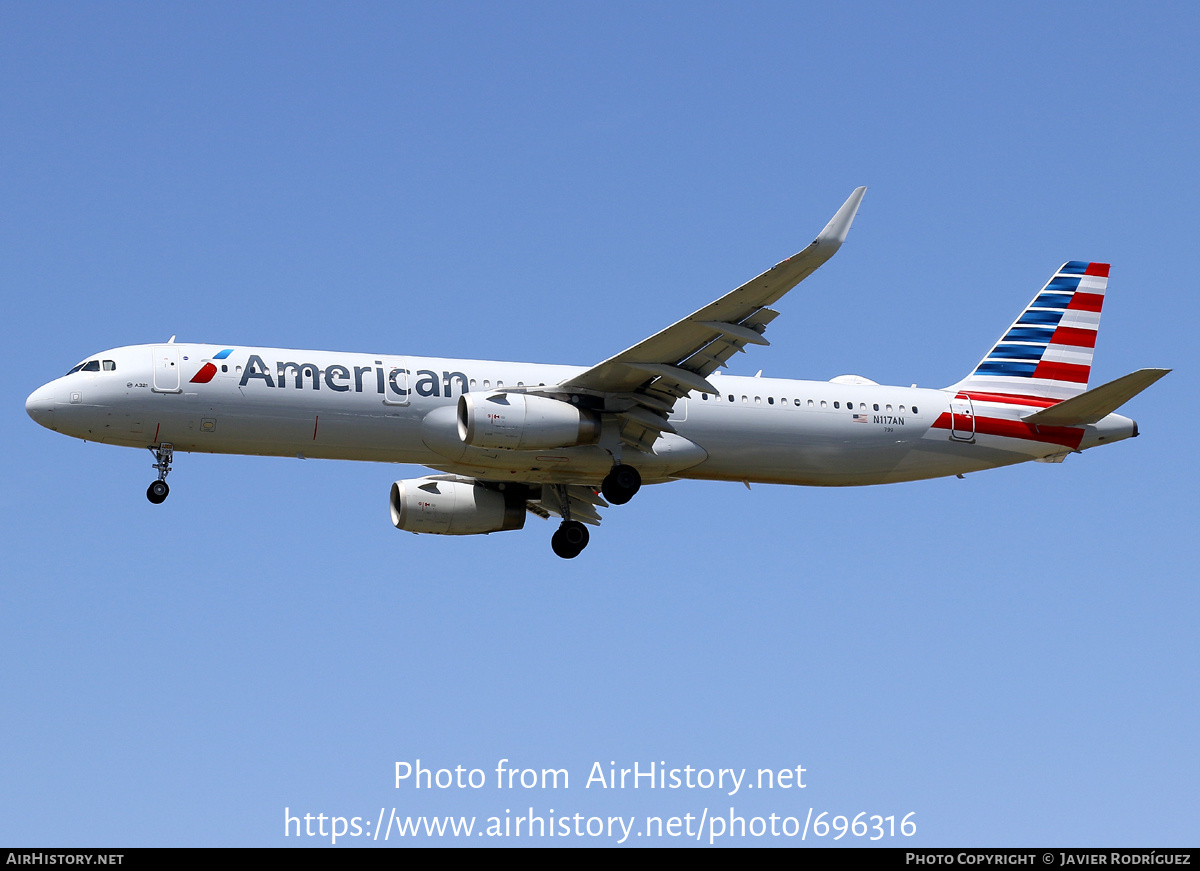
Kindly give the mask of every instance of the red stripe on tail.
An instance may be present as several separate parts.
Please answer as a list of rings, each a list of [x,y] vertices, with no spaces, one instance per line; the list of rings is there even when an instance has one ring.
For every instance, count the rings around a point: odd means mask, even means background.
[[[1037,366],[1032,377],[1037,378],[1086,384],[1090,374],[1090,366],[1042,360]]]
[[[1098,331],[1091,329],[1084,329],[1060,326],[1053,333],[1049,343],[1079,347],[1094,348]]]
[[[1104,296],[1103,294],[1096,294],[1076,291],[1073,295],[1071,302],[1068,306],[1068,310],[1095,312],[1100,312],[1102,307]]]

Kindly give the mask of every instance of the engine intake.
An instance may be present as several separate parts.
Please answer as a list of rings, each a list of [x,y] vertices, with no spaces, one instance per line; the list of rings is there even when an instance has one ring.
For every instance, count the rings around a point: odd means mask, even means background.
[[[390,493],[391,521],[398,529],[420,533],[456,535],[480,534],[522,528],[525,522],[526,510],[524,494],[515,488],[511,491],[501,491],[462,481],[450,481],[431,478],[399,480],[392,485]]]
[[[555,399],[518,393],[495,392],[484,394],[462,394],[457,405],[459,438],[466,444],[481,448],[515,450],[555,449],[597,443],[600,435],[600,419],[598,414]]]

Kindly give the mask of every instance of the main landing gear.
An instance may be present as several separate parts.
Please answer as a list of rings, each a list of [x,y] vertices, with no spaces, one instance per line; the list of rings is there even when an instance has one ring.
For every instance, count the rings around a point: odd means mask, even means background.
[[[173,459],[173,446],[168,443],[163,443],[157,446],[151,446],[147,449],[155,455],[156,462],[153,467],[158,471],[158,479],[150,484],[146,494],[149,501],[154,504],[161,504],[167,497],[169,493],[169,487],[166,482],[166,476],[170,472]]]
[[[562,523],[552,536],[551,543],[554,553],[563,559],[572,559],[579,555],[588,544],[590,535],[587,528],[582,522],[572,519],[570,515],[570,499],[566,486],[558,485],[559,504],[562,508]],[[611,504],[620,505],[628,503],[641,487],[641,477],[636,468],[620,463],[616,463],[602,482],[601,491],[605,499]]]
[[[609,473],[604,479],[601,486],[601,490],[605,499],[612,504],[620,505],[628,503],[638,491],[641,485],[641,477],[637,469],[631,466],[619,463],[614,465]]]
[[[563,559],[571,559],[579,555],[589,542],[589,533],[586,526],[581,522],[567,519],[563,521],[552,537],[551,543],[554,553]]]
[[[563,485],[557,485],[557,494],[561,512],[563,519],[558,529],[552,536],[551,543],[554,553],[558,556],[565,559],[572,559],[580,554],[589,542],[590,535],[584,524],[571,518],[570,499],[568,488]]]

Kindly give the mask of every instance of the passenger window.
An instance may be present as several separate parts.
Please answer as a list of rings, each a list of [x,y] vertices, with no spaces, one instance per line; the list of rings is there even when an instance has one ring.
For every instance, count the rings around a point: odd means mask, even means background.
[[[834,401],[833,406],[836,409],[840,409],[840,404],[838,401]]]
[[[873,410],[877,412],[878,410],[879,412],[879,406],[876,402],[874,405],[873,403]]]
[[[807,401],[807,405],[810,409],[814,407],[814,401],[810,399]],[[797,404],[799,405],[799,400],[797,400]]]
[[[486,378],[483,382],[483,386],[485,390],[490,388],[490,380]]]
[[[469,386],[473,391],[477,386],[477,380],[473,378],[469,380]]]
[[[732,395],[728,395],[728,401],[732,403],[733,402],[735,401],[735,397],[731,394]]]
[[[98,360],[93,360],[84,364],[81,371],[88,372],[96,372],[100,371],[100,364]]]
[[[824,399],[820,401],[820,406],[822,409],[827,408],[827,403]]]
[[[774,397],[768,397],[768,404],[773,406],[775,402]]]
[[[918,408],[915,406],[912,407],[912,412],[914,415],[918,413]]]
[[[891,405],[887,403],[886,408],[886,410],[889,414],[893,410]]]
[[[228,372],[228,368],[227,364],[222,364],[221,369],[222,373],[226,373]]]
[[[109,360],[105,360],[101,362],[103,371],[115,371],[116,369],[115,361]]]
[[[761,397],[757,396],[754,399],[756,405],[760,405],[761,403]]]
[[[742,403],[744,404],[748,404],[748,398],[745,394],[742,397]]]
[[[905,406],[900,404],[899,409],[899,411],[902,415],[905,411]]]

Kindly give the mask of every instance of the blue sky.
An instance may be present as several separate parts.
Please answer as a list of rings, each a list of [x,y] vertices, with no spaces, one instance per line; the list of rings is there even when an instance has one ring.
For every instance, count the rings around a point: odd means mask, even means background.
[[[686,813],[916,815],[917,835],[885,845],[1173,845],[1194,843],[1198,706],[1195,457],[1186,417],[1196,398],[1195,283],[1189,264],[1197,229],[1197,12],[1193,4],[951,4],[254,4],[8,4],[0,10],[0,189],[4,472],[0,598],[0,843],[48,845],[283,845],[283,811],[332,815],[561,813],[681,816]],[[417,469],[373,464],[179,455],[167,504],[148,505],[149,454],[70,440],[35,426],[22,409],[26,394],[100,348],[166,340],[593,364],[675,321],[805,245],[856,185],[870,186],[846,247],[781,305],[768,348],[752,348],[729,372],[818,379],[855,372],[885,383],[946,386],[963,376],[1064,259],[1113,263],[1093,375],[1096,384],[1149,365],[1176,371],[1127,406],[1143,436],[1063,462],[883,488],[829,490],[684,482],[649,489],[606,516],[583,557],[564,563],[547,546],[552,526],[531,518],[524,531],[473,538],[412,537],[389,526],[385,494]],[[805,767],[805,790],[742,792],[583,789],[593,762],[718,768]],[[394,789],[394,763],[419,759],[430,768],[567,767],[572,787],[558,791]]]

